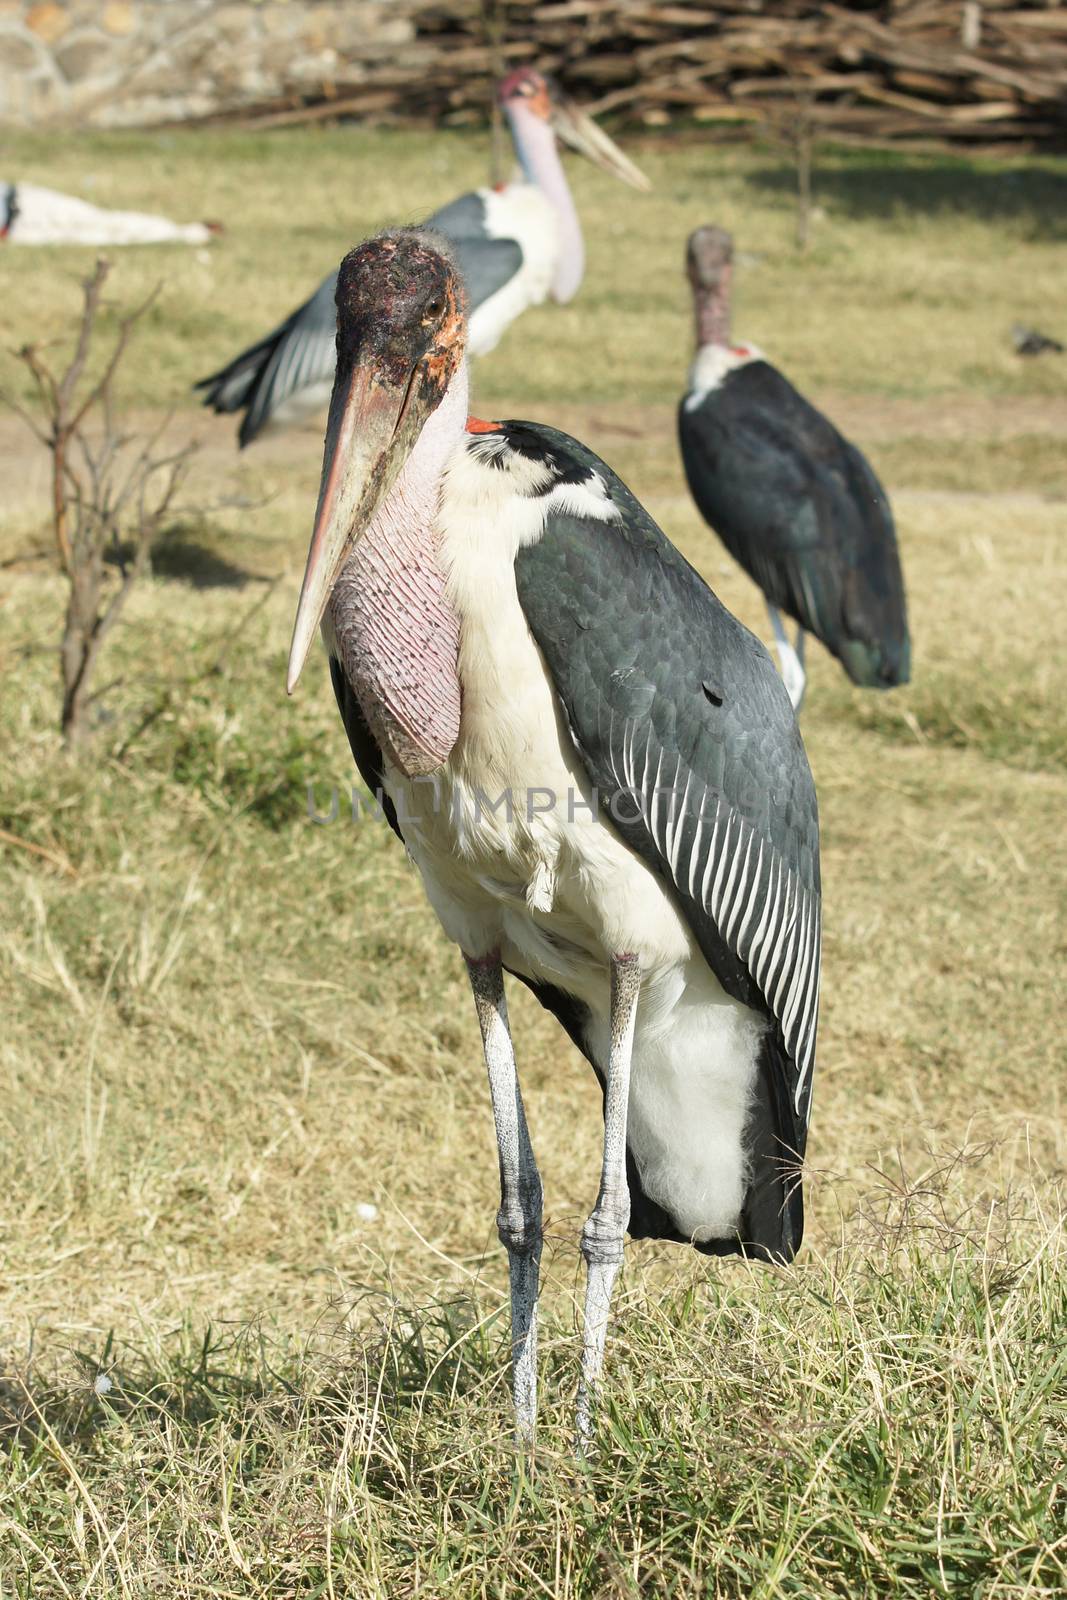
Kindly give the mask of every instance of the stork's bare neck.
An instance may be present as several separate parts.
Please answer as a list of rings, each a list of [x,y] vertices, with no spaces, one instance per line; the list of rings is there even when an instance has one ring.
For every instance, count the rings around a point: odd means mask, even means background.
[[[411,778],[433,773],[445,762],[459,735],[460,685],[458,676],[459,620],[446,598],[436,523],[442,473],[452,452],[463,441],[469,393],[465,363],[453,378],[439,407],[429,416],[395,484],[351,554],[335,585],[327,612],[340,661],[375,738],[399,769]]]
[[[687,271],[693,294],[696,331],[696,345],[699,350],[709,345],[728,346],[730,342],[730,298],[732,285],[733,255],[732,239],[725,230],[712,226],[696,229],[688,240],[686,258]]]
[[[730,294],[732,267],[725,267],[718,283],[714,288],[695,287],[694,292],[694,302],[696,345],[698,349],[708,345],[730,346],[731,329]]]
[[[525,177],[542,191],[557,213],[559,232],[559,250],[552,282],[552,295],[559,302],[569,301],[577,291],[584,275],[584,242],[578,216],[560,156],[555,132],[544,116],[520,100],[505,105],[516,149]]]

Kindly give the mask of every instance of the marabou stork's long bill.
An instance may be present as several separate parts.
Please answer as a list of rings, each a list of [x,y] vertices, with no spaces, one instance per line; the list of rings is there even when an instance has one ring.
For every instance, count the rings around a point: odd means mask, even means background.
[[[411,854],[438,919],[466,957],[488,1068],[503,1186],[498,1228],[510,1258],[516,1420],[521,1437],[533,1431],[542,1190],[520,1097],[502,972],[525,981],[585,1055],[604,1087],[605,1137],[599,1195],[581,1238],[588,1269],[579,1432],[589,1434],[591,1391],[601,1369],[610,1294],[625,1234],[692,1242],[700,1251],[788,1261],[801,1242],[802,1206],[798,1171],[808,1119],[819,993],[820,903],[817,797],[787,693],[764,647],[728,613],[613,472],[584,446],[545,424],[469,420],[464,287],[446,241],[424,230],[400,229],[373,238],[344,258],[338,277],[338,361],[327,426],[319,504],[295,623],[287,682],[293,691],[320,621],[340,710],[358,768]]]
[[[681,452],[690,489],[702,515],[765,595],[785,679],[794,706],[799,708],[805,685],[803,649],[805,631],[814,635],[837,657],[854,684],[886,689],[909,681],[910,651],[904,587],[889,499],[865,457],[771,365],[756,345],[731,343],[730,300],[733,249],[731,236],[719,227],[701,227],[687,241],[687,270],[694,297],[697,347],[678,417]],[[789,641],[779,613],[785,612],[800,625],[795,648]]]
[[[649,181],[593,121],[550,90],[542,75],[525,67],[504,78],[498,89],[522,173],[510,184],[466,193],[433,214],[425,225],[446,236],[465,281],[470,312],[468,351],[478,356],[491,352],[508,326],[527,309],[551,297],[565,304],[576,294],[584,274],[584,245],[579,220],[559,154],[557,135],[603,169],[636,188],[648,190]],[[267,336],[217,372],[195,385],[216,413],[243,412],[238,435],[240,447],[248,446],[267,425],[288,426],[322,410],[328,403],[334,378],[337,273],[330,273],[313,295]]]
[[[162,243],[204,244],[222,230],[218,223],[177,223],[161,215],[105,209],[83,200],[35,184],[0,182],[0,241],[21,245],[121,246]]]

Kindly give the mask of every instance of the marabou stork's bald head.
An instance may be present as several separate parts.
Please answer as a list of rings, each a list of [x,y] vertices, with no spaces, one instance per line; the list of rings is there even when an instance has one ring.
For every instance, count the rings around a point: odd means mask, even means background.
[[[509,109],[514,106],[523,105],[532,114],[547,122],[552,118],[552,100],[548,83],[544,76],[532,67],[523,66],[508,74],[497,86],[497,99],[502,108]]]
[[[539,72],[531,67],[521,67],[503,79],[497,87],[497,98],[508,119],[519,156],[526,170],[531,171],[535,165],[539,143],[557,137],[606,172],[637,189],[647,192],[651,187],[649,180],[600,127]]]
[[[728,344],[730,325],[730,295],[733,266],[733,238],[725,229],[714,225],[706,225],[695,230],[688,239],[686,250],[686,270],[693,294],[698,346],[710,344]]]
[[[363,243],[343,258],[337,284],[337,367],[327,423],[319,501],[294,628],[288,671],[288,691],[293,691],[338,575],[397,480],[424,427],[463,364],[467,335],[466,294],[444,238],[427,229],[393,229]]]
[[[733,238],[725,229],[714,225],[706,225],[695,230],[688,239],[686,251],[686,264],[688,277],[695,291],[714,291],[718,289],[725,273],[727,277],[733,261]]]

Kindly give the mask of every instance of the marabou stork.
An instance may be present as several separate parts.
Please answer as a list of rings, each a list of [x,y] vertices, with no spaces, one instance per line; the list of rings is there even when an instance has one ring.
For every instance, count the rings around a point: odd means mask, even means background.
[[[0,183],[0,240],[12,244],[45,245],[119,246],[161,243],[205,244],[221,229],[219,223],[174,223],[164,216],[100,208],[81,199],[30,183]]]
[[[583,445],[545,424],[468,420],[467,320],[460,267],[440,234],[402,228],[373,237],[343,259],[338,278],[338,362],[328,416],[318,508],[293,633],[287,686],[292,693],[320,621],[335,691],[357,766],[413,858],[436,916],[466,957],[488,1069],[503,1188],[497,1227],[510,1259],[515,1417],[520,1438],[533,1434],[542,1191],[520,1095],[501,973],[523,980],[585,1055],[604,1087],[605,1137],[598,1199],[581,1235],[587,1278],[578,1436],[587,1437],[624,1233],[690,1242],[703,1252],[788,1260],[801,1242],[802,1206],[797,1168],[805,1146],[818,1008],[820,937],[819,842],[815,791],[790,701],[765,649],[719,602],[612,471]]]
[[[550,91],[544,77],[530,68],[518,69],[500,83],[497,95],[507,118],[522,175],[510,184],[466,193],[433,214],[425,225],[446,236],[466,284],[470,317],[468,351],[476,356],[491,352],[510,323],[550,294],[558,302],[567,303],[579,289],[584,273],[584,245],[580,225],[557,146],[557,134],[600,167],[636,188],[648,190],[648,180],[591,119]],[[270,334],[194,387],[204,392],[204,403],[218,413],[243,412],[238,437],[241,448],[249,444],[269,425],[292,425],[323,409],[329,402],[334,376],[337,272],[326,277],[312,296]]]
[[[731,236],[719,227],[701,227],[688,239],[687,266],[696,315],[696,351],[678,418],[681,452],[689,486],[700,512],[765,595],[783,672],[794,708],[799,709],[806,681],[803,660],[804,632],[812,633],[838,658],[853,683],[883,690],[909,681],[910,651],[903,580],[889,500],[866,458],[770,364],[755,344],[731,344],[730,307],[733,248]],[[783,610],[799,624],[795,648],[789,641],[780,615]]]

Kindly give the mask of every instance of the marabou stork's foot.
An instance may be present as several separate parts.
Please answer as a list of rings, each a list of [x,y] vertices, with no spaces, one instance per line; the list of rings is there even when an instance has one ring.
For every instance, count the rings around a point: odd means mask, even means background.
[[[626,1172],[626,1138],[632,1046],[641,979],[638,957],[625,954],[611,959],[610,1043],[604,1108],[605,1131],[602,1173],[597,1203],[582,1232],[582,1252],[588,1267],[584,1314],[582,1370],[577,1403],[577,1451],[583,1455],[593,1435],[595,1391],[602,1371],[612,1288],[622,1261],[625,1230],[629,1219],[630,1203]]]
[[[789,640],[780,614],[776,608],[768,603],[767,609],[775,637],[775,643],[779,658],[782,677],[795,712],[799,714],[806,687],[806,674],[804,666],[804,651],[805,635],[803,627],[798,628],[795,647]]]
[[[508,1253],[511,1307],[512,1375],[516,1444],[524,1448],[533,1444],[537,1409],[537,1304],[542,1238],[542,1187],[527,1128],[508,1019],[502,969],[497,954],[478,959],[465,956],[476,1007],[490,1083],[501,1176],[501,1203],[497,1219],[498,1233]]]

